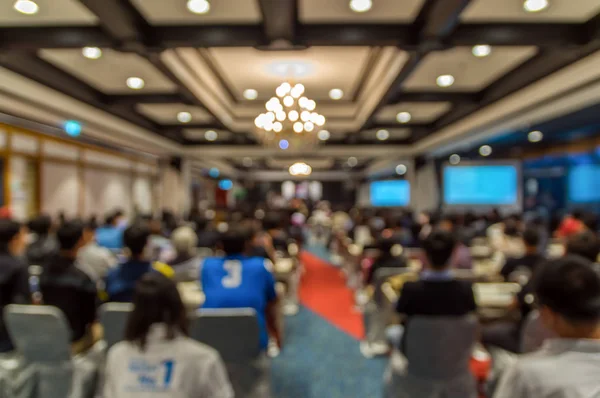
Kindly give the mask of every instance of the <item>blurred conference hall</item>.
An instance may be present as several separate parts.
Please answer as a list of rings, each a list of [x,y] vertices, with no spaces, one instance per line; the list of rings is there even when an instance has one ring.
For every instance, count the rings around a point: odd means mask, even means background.
[[[600,398],[600,0],[0,0],[0,398]]]

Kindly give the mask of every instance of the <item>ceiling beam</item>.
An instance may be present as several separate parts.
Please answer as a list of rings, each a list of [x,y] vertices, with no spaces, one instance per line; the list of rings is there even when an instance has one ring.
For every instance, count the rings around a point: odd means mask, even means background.
[[[480,99],[477,93],[467,92],[417,92],[398,92],[391,98],[388,104],[395,104],[407,102],[476,102]]]
[[[295,33],[295,28],[297,24],[298,4],[298,0],[259,0],[259,5],[262,16],[264,33],[269,42],[273,42],[279,40],[285,40],[291,43],[294,41]]]
[[[585,25],[577,24],[555,23],[525,24],[487,24],[460,24],[456,29],[448,38],[447,42],[452,45],[457,46],[470,46],[482,43],[497,46],[535,46],[544,48],[549,47],[567,47],[571,45],[582,45],[590,41],[586,31]]]
[[[6,27],[0,29],[0,50],[15,51],[32,51],[44,48],[81,48],[86,46],[103,47],[111,47],[115,44],[113,40],[103,32],[102,28],[96,27]]]
[[[168,104],[181,103],[182,99],[179,94],[166,93],[162,94],[142,94],[120,95],[109,95],[105,97],[105,102],[110,105],[117,106],[130,106],[140,104]]]
[[[425,40],[439,40],[448,37],[456,28],[460,22],[460,15],[464,9],[468,6],[471,0],[440,0],[434,1],[428,0],[421,13],[422,23],[420,30],[420,37]],[[416,18],[419,22],[419,17]]]

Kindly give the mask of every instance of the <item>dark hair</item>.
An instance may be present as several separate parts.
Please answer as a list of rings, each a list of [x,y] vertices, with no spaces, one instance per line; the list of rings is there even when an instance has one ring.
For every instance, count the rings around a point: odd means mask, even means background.
[[[262,222],[263,230],[267,231],[280,228],[282,224],[282,218],[280,214],[278,213],[268,213],[265,217]]]
[[[595,262],[597,259],[600,252],[600,245],[598,240],[595,234],[589,231],[586,231],[575,235],[569,238],[567,242],[566,249],[567,254],[575,254],[583,257],[591,261]]]
[[[98,227],[97,217],[96,215],[92,215],[88,220],[86,223],[86,228],[92,231],[95,231]]]
[[[150,228],[147,223],[143,222],[136,222],[125,230],[123,237],[124,246],[129,249],[129,250],[133,256],[139,256],[143,254],[144,250],[148,243],[148,240],[151,234]]]
[[[62,224],[56,232],[56,236],[61,250],[72,250],[77,244],[83,236],[84,228],[84,223],[79,220],[70,220]]]
[[[568,320],[577,323],[600,322],[600,266],[580,256],[574,255],[568,255],[560,259],[549,262],[541,268],[534,281],[534,291],[539,304],[548,307]]]
[[[40,236],[48,235],[52,226],[52,218],[48,215],[44,214],[36,217],[29,221],[28,228],[33,232]]]
[[[523,240],[526,246],[531,247],[535,247],[539,246],[541,238],[538,229],[534,228],[528,228],[524,231],[523,236]]]
[[[582,220],[586,213],[582,210],[581,209],[577,209],[572,212],[572,217],[578,220]]]
[[[221,243],[223,249],[227,255],[231,255],[242,254],[246,249],[247,242],[250,241],[253,235],[251,230],[244,228],[236,228],[225,233],[221,238]]]
[[[7,252],[9,243],[18,235],[21,229],[21,224],[13,220],[9,219],[0,219],[0,249]]]
[[[519,235],[519,231],[517,223],[513,218],[510,218],[505,221],[504,226],[505,224],[504,230],[504,234],[508,236],[514,237],[518,237]]]
[[[175,338],[177,333],[188,335],[188,322],[184,305],[174,282],[158,272],[151,272],[142,276],[136,285],[133,297],[134,308],[127,321],[124,339],[136,344],[144,351],[147,341],[147,336],[152,325],[163,323],[167,325],[167,339],[171,340]]]
[[[423,248],[426,254],[432,268],[437,269],[441,269],[446,267],[452,255],[456,245],[456,240],[452,233],[446,231],[436,230],[431,233],[423,243]]]

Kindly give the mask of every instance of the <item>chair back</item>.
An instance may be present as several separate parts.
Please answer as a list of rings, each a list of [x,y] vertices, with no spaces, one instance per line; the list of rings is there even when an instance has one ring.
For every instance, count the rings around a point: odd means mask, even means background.
[[[433,317],[416,316],[409,319],[404,338],[404,352],[408,361],[408,373],[421,379],[432,380],[445,380],[469,373],[469,366],[471,354],[476,341],[478,321],[474,314],[461,317],[431,316]]]
[[[237,309],[199,309],[191,325],[191,337],[196,340],[212,347],[218,351],[225,362],[242,363],[253,361],[258,357],[261,351],[260,346],[260,331],[256,311],[250,308],[241,308]]]
[[[71,361],[71,331],[67,321],[61,310],[53,306],[25,305],[12,304],[5,307],[4,314],[5,323],[14,344],[28,362],[37,363]]]
[[[532,276],[532,272],[530,268],[523,266],[519,266],[512,272],[508,276],[508,282],[518,283],[521,287],[527,285]]]
[[[115,303],[111,302],[102,305],[99,310],[100,321],[103,327],[104,335],[104,339],[108,348],[121,341],[124,337],[127,320],[134,307],[132,303]]]
[[[549,339],[557,336],[543,324],[538,310],[532,310],[527,316],[521,330],[520,349],[521,353],[528,353],[533,352],[541,348],[544,342]]]

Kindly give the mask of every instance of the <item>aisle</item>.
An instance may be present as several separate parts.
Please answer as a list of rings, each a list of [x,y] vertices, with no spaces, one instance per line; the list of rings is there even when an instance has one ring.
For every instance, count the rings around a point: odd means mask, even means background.
[[[286,319],[285,348],[280,356],[273,361],[272,375],[273,381],[273,398],[380,398],[382,379],[386,363],[385,359],[365,359],[359,352],[359,339],[364,333],[361,317],[353,308],[351,291],[346,288],[339,270],[318,257],[308,253],[303,253],[302,258],[306,271],[303,277],[300,291],[301,307],[299,314]]]

